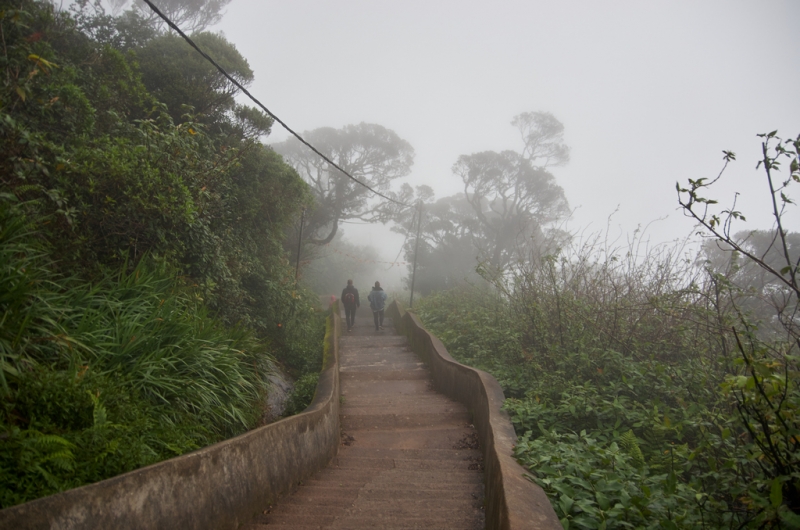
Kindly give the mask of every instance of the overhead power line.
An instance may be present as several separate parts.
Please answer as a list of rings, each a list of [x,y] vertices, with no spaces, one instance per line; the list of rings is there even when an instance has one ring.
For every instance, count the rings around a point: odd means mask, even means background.
[[[410,207],[412,206],[387,196],[367,185],[351,175],[309,143],[280,119],[229,74],[216,62],[196,45],[192,39],[188,36],[173,22],[165,15],[149,0],[143,0],[147,5],[188,43],[193,48],[208,61],[223,75],[246,95],[265,112],[277,122],[287,131],[332,166],[337,169],[349,178],[358,184],[369,190],[373,193],[387,200],[404,207]]]

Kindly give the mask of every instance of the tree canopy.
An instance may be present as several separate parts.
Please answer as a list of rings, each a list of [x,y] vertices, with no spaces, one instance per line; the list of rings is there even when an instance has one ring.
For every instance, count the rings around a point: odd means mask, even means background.
[[[516,115],[512,122],[520,131],[523,142],[523,151],[485,151],[459,157],[451,171],[461,180],[463,192],[434,202],[432,190],[424,186],[414,190],[407,186],[400,189],[406,202],[421,201],[424,205],[417,275],[422,292],[450,288],[463,279],[476,278],[477,268],[492,276],[500,274],[535,255],[544,253],[544,248],[563,241],[564,234],[555,229],[555,223],[570,213],[566,196],[547,167],[567,163],[570,149],[563,143],[563,125],[549,113],[535,112]],[[416,220],[411,209],[395,212],[396,225],[394,230],[407,235],[406,259],[412,262],[416,239]]]
[[[308,241],[317,244],[325,244],[331,241],[337,233],[341,221],[357,219],[369,222],[389,220],[389,209],[382,199],[334,168],[293,137],[272,147],[309,183],[316,200],[315,206],[307,217]],[[377,124],[361,123],[337,129],[325,127],[305,132],[301,135],[330,159],[361,182],[381,193],[389,193],[394,181],[409,174],[414,160],[414,148],[393,131]]]
[[[236,107],[234,97],[239,89],[225,78],[217,69],[201,56],[180,37],[170,33],[165,33],[150,40],[141,48],[135,51],[144,84],[153,96],[166,105],[174,121],[181,122],[191,106],[191,113],[207,117],[206,121],[216,121]],[[252,82],[254,75],[246,59],[221,35],[205,32],[193,35],[192,39],[242,85],[247,86]]]
[[[480,258],[496,270],[504,269],[521,251],[527,250],[547,225],[564,216],[568,211],[567,201],[562,188],[556,184],[553,175],[543,169],[532,166],[528,159],[513,151],[493,152],[489,151],[460,157],[452,171],[462,179],[464,187],[464,196],[477,220],[471,235],[480,253]]]
[[[158,0],[155,4],[159,9],[163,13],[186,33],[200,32],[220,21],[223,15],[223,10],[232,0]],[[153,12],[147,4],[140,0],[107,0],[111,11],[115,15],[120,13],[127,5],[134,9],[153,27],[163,29],[167,24]]]

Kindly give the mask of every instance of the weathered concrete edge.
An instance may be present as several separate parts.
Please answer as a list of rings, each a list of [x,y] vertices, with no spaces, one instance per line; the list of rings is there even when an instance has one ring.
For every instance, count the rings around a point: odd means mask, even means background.
[[[341,321],[335,305],[331,313],[333,331],[329,336],[329,350],[312,404],[302,413],[197,451],[102,481],[0,511],[0,528],[16,529],[140,529],[201,530],[236,529],[315,472],[326,466],[337,453],[340,439],[339,410],[339,340]]]
[[[504,399],[501,387],[494,377],[487,373],[458,363],[450,355],[440,340],[426,330],[417,316],[410,312],[403,311],[396,302],[392,302],[387,309],[387,315],[392,319],[396,329],[407,336],[412,348],[426,363],[431,371],[437,390],[466,405],[473,415],[473,421],[479,436],[484,455],[486,498],[486,530],[539,530],[562,529],[561,525],[549,500],[541,488],[524,477],[526,472],[512,456],[516,435],[507,413],[501,409]]]

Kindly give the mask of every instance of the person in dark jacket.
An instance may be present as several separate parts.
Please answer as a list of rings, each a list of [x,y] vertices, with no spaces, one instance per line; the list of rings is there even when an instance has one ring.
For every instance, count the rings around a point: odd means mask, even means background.
[[[358,290],[353,285],[353,279],[347,279],[347,285],[343,290],[341,296],[342,303],[344,307],[346,315],[347,331],[349,332],[353,329],[356,310],[360,306],[360,302]]]
[[[368,297],[373,314],[376,331],[383,329],[384,311],[387,294],[381,287],[379,281],[376,281],[374,286]]]

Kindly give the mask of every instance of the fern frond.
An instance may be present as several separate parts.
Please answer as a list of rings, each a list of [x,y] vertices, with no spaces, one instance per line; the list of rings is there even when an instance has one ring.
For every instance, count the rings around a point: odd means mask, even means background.
[[[67,440],[59,436],[51,434],[44,434],[38,431],[32,429],[27,431],[28,439],[28,445],[44,452],[51,453],[60,450],[70,450],[76,447],[75,445]]]
[[[632,459],[636,466],[640,468],[645,465],[645,461],[644,456],[640,448],[636,437],[632,430],[630,430],[620,436],[619,440],[621,445],[626,452]]]
[[[40,460],[40,463],[49,463],[65,471],[72,471],[74,468],[74,454],[69,450],[62,450],[64,451],[53,452],[48,454]]]

